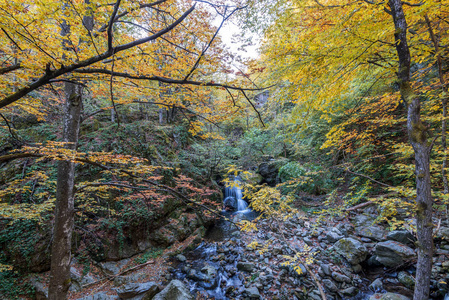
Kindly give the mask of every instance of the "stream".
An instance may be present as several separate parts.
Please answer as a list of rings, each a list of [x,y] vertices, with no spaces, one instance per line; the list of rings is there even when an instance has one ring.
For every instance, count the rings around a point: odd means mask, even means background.
[[[235,206],[236,211],[223,210],[222,217],[213,227],[209,229],[202,244],[195,249],[177,256],[175,260],[175,267],[171,269],[172,277],[184,281],[188,286],[192,294],[198,293],[201,299],[214,299],[218,300],[241,299],[321,299],[315,286],[311,280],[310,276],[298,275],[289,267],[282,267],[282,254],[291,255],[285,247],[274,246],[267,252],[260,254],[256,251],[248,250],[247,246],[236,227],[224,219],[231,219],[235,222],[244,219],[251,220],[258,216],[243,199],[239,183],[235,182],[234,187],[226,188],[224,202]],[[348,284],[339,285],[348,289],[356,287],[358,291],[354,296],[340,294],[341,288],[335,297],[328,295],[328,300],[340,299],[345,300],[369,300],[374,293],[399,292],[404,287],[397,282],[397,272],[386,273],[385,269],[365,266],[360,274],[346,275],[353,278]],[[268,242],[274,239],[272,232],[257,232],[257,237]],[[342,270],[349,268],[343,263],[338,268]],[[372,284],[381,277],[380,285]],[[324,282],[329,279],[323,279],[321,284],[329,289]],[[323,263],[317,262],[321,269],[323,268]],[[445,296],[444,300],[449,300]],[[403,298],[393,298],[398,300]]]

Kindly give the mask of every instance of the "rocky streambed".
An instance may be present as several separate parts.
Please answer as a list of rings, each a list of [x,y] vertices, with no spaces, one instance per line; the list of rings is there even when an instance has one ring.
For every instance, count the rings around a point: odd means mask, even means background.
[[[132,270],[136,264],[133,258],[121,261],[100,263],[88,272],[83,272],[74,267],[72,271],[73,289],[70,299],[89,300],[128,299],[165,299],[169,300],[184,299],[274,299],[322,299],[312,273],[323,288],[327,299],[366,300],[384,299],[397,300],[412,299],[414,282],[414,266],[416,262],[415,237],[406,229],[387,231],[382,225],[372,225],[377,212],[372,208],[342,217],[330,218],[320,222],[312,215],[296,215],[286,221],[260,220],[257,225],[259,231],[247,233],[239,232],[228,223],[221,224],[225,232],[210,234],[208,239],[187,239],[184,244],[168,249],[158,258],[138,262],[145,267]],[[432,275],[431,299],[444,299],[448,293],[449,271],[449,223],[442,221],[436,233],[436,245]],[[294,256],[296,252],[301,252],[303,261],[313,262],[306,267],[299,262],[287,265],[288,257]],[[38,299],[45,299],[45,286],[35,281]],[[234,221],[244,218],[242,214],[233,215]],[[99,280],[107,274],[106,281]]]

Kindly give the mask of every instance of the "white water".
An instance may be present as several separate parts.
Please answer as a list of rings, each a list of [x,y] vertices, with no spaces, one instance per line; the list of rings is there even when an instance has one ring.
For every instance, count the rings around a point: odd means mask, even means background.
[[[248,205],[246,201],[242,199],[243,197],[241,186],[240,187],[241,182],[238,176],[236,176],[233,182],[231,187],[226,187],[225,190],[225,198],[230,197],[234,197],[237,201],[237,211],[240,212],[246,212],[248,209]]]

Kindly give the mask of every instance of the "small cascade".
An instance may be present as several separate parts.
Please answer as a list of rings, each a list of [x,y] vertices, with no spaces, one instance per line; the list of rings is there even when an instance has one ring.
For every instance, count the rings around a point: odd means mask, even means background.
[[[247,210],[248,208],[248,203],[244,200],[242,199],[243,197],[241,186],[241,181],[239,177],[235,175],[234,180],[232,186],[228,187],[225,188],[225,201],[224,199],[225,206],[230,207],[237,209],[238,212],[242,212]]]

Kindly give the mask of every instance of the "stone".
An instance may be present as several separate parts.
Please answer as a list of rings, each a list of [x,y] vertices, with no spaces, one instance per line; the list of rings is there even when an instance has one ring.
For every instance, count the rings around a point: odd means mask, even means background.
[[[416,239],[409,231],[405,230],[395,230],[397,231],[392,231],[387,234],[386,238],[389,240],[397,241],[398,242],[406,245],[410,247],[412,247],[415,245]]]
[[[322,263],[320,266],[324,274],[328,276],[331,276],[331,271],[330,266],[331,265],[327,264]]]
[[[176,257],[177,260],[181,262],[185,262],[187,260],[185,256],[181,254],[178,254]]]
[[[347,276],[343,274],[336,272],[332,272],[331,277],[332,275],[332,277],[335,281],[340,282],[351,283],[351,279]]]
[[[333,292],[338,292],[338,288],[334,282],[332,280],[328,279],[323,279],[322,282],[324,286],[328,291]]]
[[[382,279],[378,278],[376,279],[369,285],[369,289],[375,292],[379,292],[382,291],[383,287]]]
[[[261,175],[263,179],[262,179],[261,183],[266,183],[271,186],[277,185],[278,181],[278,177],[279,169],[277,163],[277,161],[273,160],[269,160],[265,162],[262,162],[258,167],[258,173]]]
[[[109,274],[114,275],[118,274],[123,267],[128,264],[130,260],[128,259],[123,259],[125,260],[115,261],[109,261],[101,263],[100,262],[100,266],[103,270],[104,271]]]
[[[353,296],[358,292],[357,288],[353,287],[348,287],[348,288],[341,290],[340,293],[347,296]]]
[[[357,227],[356,229],[356,233],[361,236],[364,237],[369,238],[373,240],[379,241],[383,240],[385,235],[385,231],[382,227],[375,225],[367,227]]]
[[[342,238],[333,246],[337,253],[341,255],[348,260],[348,262],[354,265],[358,264],[366,259],[368,252],[367,248],[360,242],[352,238]]]
[[[160,291],[159,286],[154,282],[148,282],[144,283],[130,283],[123,286],[122,288],[116,289],[116,291],[120,299],[129,299],[145,295],[145,297],[150,299]]]
[[[407,297],[399,294],[391,293],[379,294],[381,293],[376,293],[369,298],[369,300],[409,300],[411,299]]]
[[[256,288],[258,287],[250,287],[246,289],[245,290],[245,291],[250,299],[260,299],[261,297],[261,296],[258,289]]]
[[[360,214],[361,215],[356,215],[352,220],[353,223],[355,227],[368,227],[372,225],[375,219],[374,217],[366,215]]]
[[[447,227],[440,227],[440,228],[436,236],[437,238],[444,239],[448,241],[449,241],[449,228]]]
[[[236,198],[231,196],[229,197],[228,197],[223,200],[223,204],[224,208],[228,211],[237,211],[238,207],[238,202]]]
[[[42,282],[35,278],[33,278],[30,280],[30,284],[34,287],[35,291],[35,299],[38,300],[47,300],[48,298],[48,290]]]
[[[114,278],[113,282],[115,286],[121,286],[126,284],[129,283],[137,282],[145,278],[146,275],[141,273],[136,273],[125,276],[118,276]]]
[[[401,283],[406,287],[410,289],[413,289],[415,284],[415,279],[408,273],[404,271],[400,271],[402,272],[399,272],[398,277],[399,282]]]
[[[397,267],[416,256],[414,251],[409,247],[400,243],[395,241],[389,240],[390,241],[381,242],[376,245],[374,252],[376,256],[376,260],[386,267],[390,267],[392,268]]]
[[[117,300],[121,299],[117,296],[115,295],[109,295],[103,292],[100,292],[93,295],[87,296],[80,298],[76,299],[79,300]]]
[[[181,281],[177,280],[172,280],[160,293],[156,294],[153,300],[194,300],[193,296],[190,294],[189,290]]]
[[[330,231],[328,233],[327,231],[326,237],[325,237],[327,241],[332,242],[330,243],[334,243],[336,242],[340,239],[344,237],[342,235],[337,233],[338,232]]]
[[[251,272],[254,268],[254,264],[249,262],[238,262],[237,265],[237,269],[243,271],[247,272]]]

